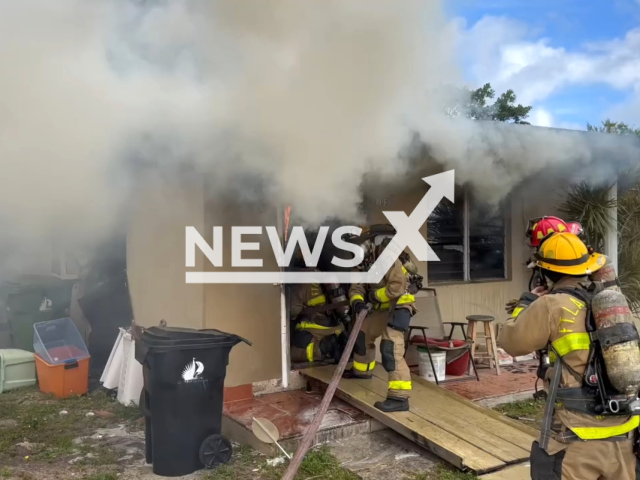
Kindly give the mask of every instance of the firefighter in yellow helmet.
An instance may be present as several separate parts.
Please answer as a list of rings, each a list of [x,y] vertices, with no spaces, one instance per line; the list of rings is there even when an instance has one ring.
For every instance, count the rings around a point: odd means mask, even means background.
[[[545,240],[534,257],[545,283],[522,295],[510,319],[504,324],[499,335],[498,343],[509,355],[518,356],[538,351],[542,359],[538,374],[544,383],[547,401],[540,440],[533,443],[530,457],[531,479],[594,480],[636,480],[637,463],[633,446],[635,433],[639,424],[639,416],[623,414],[602,416],[593,411],[587,381],[591,379],[591,340],[588,331],[590,304],[587,278],[606,264],[604,255],[589,252],[585,244],[574,234],[564,232],[553,234]]]
[[[380,346],[382,365],[389,377],[387,398],[383,401],[374,403],[376,408],[385,412],[409,411],[409,399],[412,387],[410,370],[404,358],[405,346],[404,335],[416,310],[414,306],[415,301],[412,277],[419,277],[415,268],[404,251],[378,284],[352,284],[349,293],[350,302],[356,315],[366,308],[366,302],[372,303],[374,309],[365,320],[358,335],[354,350],[354,360],[352,368],[344,373],[345,378],[370,379],[376,362],[375,341],[382,336]],[[391,240],[392,235],[376,235],[362,246],[373,255],[365,263],[369,265],[379,257]]]

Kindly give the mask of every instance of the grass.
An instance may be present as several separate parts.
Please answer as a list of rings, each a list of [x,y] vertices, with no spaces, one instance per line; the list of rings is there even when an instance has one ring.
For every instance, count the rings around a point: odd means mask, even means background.
[[[479,478],[475,475],[470,473],[464,473],[447,466],[440,464],[434,471],[430,472],[415,474],[409,477],[409,480],[475,480]]]
[[[83,478],[83,480],[118,480],[118,475],[115,473],[109,472],[107,473],[97,473]]]
[[[88,395],[59,400],[38,391],[34,388],[28,388],[3,393],[0,397],[0,420],[13,420],[17,422],[16,426],[2,429],[0,436],[0,452],[11,457],[29,457],[28,461],[52,462],[61,457],[68,456],[77,450],[95,454],[92,463],[105,464],[113,460],[109,453],[98,448],[94,451],[91,447],[74,445],[74,439],[87,432],[92,432],[99,428],[104,428],[117,422],[132,425],[141,415],[138,407],[125,407],[101,391]],[[106,411],[112,414],[111,418],[87,417],[88,412]],[[17,445],[25,443],[26,447],[21,447]],[[62,410],[68,413],[61,414]]]
[[[86,469],[85,476],[76,477],[86,480],[116,480],[119,474],[111,468],[117,465],[117,454],[111,447],[84,442],[78,445],[73,439],[122,422],[133,427],[142,415],[137,407],[125,407],[101,391],[86,396],[57,400],[32,389],[22,389],[0,394],[0,420],[13,420],[17,422],[16,426],[5,426],[0,432],[0,462],[10,466],[0,467],[0,480],[24,473],[19,471],[33,463],[48,465],[60,461],[61,465],[66,465],[69,458],[83,457],[76,465],[82,470]],[[202,473],[202,480],[235,480],[239,479],[276,480],[281,479],[289,463],[270,467],[263,455],[249,447],[241,447],[236,449],[230,463]],[[305,458],[296,476],[296,480],[358,480],[358,476],[343,468],[327,446],[311,449]],[[495,407],[496,411],[533,427],[539,427],[544,407],[544,401],[525,400]],[[452,467],[441,464],[432,471],[421,473],[405,472],[410,480],[471,480],[479,478],[473,474],[461,472]],[[111,411],[112,416],[104,419],[99,416],[87,417],[87,412]],[[30,443],[30,452],[15,446],[23,442]],[[69,413],[60,416],[62,410]],[[6,463],[2,459],[14,460]]]
[[[540,428],[541,423],[544,411],[545,402],[541,400],[540,401],[532,400],[525,400],[497,406],[493,409],[511,418],[519,421],[534,428]]]
[[[214,470],[207,472],[202,476],[203,480],[231,480],[249,478],[259,480],[279,480],[287,469],[287,463],[276,467],[271,467],[264,461],[264,457],[247,447],[242,447],[233,457],[229,464],[223,465]],[[305,458],[296,476],[296,480],[318,480],[322,479],[341,480],[357,480],[361,477],[341,467],[337,459],[325,445],[309,452]],[[440,464],[434,471],[422,473],[403,472],[408,475],[408,480],[474,480],[478,478],[475,474],[461,472],[451,467]]]
[[[261,456],[248,447],[242,447],[229,464],[221,466],[214,470],[204,474],[203,479],[210,480],[229,480],[241,478],[248,478],[264,480],[279,480],[287,469],[287,463],[277,466],[269,466]],[[331,453],[328,447],[324,446],[317,449],[312,450],[306,455],[296,476],[296,480],[324,479],[343,480],[359,480],[358,476],[341,467],[337,459]]]

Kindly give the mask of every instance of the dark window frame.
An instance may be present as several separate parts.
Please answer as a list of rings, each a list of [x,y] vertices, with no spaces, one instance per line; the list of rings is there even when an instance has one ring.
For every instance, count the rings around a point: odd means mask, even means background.
[[[429,277],[430,268],[427,265],[427,278],[429,284],[438,285],[455,285],[481,283],[493,283],[509,281],[510,277],[509,267],[510,243],[511,220],[507,208],[503,208],[502,213],[502,221],[503,227],[502,236],[504,240],[502,246],[503,251],[502,260],[502,275],[483,278],[472,278],[471,263],[471,247],[470,243],[471,239],[470,232],[471,228],[470,215],[470,211],[473,204],[476,200],[471,198],[471,194],[467,189],[463,189],[462,194],[463,207],[457,211],[462,213],[462,251],[463,255],[462,268],[462,279],[456,278],[454,274],[449,278],[435,280]],[[429,232],[429,223],[428,220],[425,226],[427,236],[427,240],[431,243]],[[430,262],[431,266],[437,262]],[[455,203],[453,207],[458,207]],[[440,256],[436,250],[436,255]]]

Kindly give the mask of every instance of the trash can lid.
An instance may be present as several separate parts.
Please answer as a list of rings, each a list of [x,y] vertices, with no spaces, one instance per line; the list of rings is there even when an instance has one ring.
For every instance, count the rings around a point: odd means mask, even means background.
[[[234,345],[241,342],[251,345],[249,341],[235,334],[220,331],[213,329],[202,330],[179,328],[155,327],[151,327],[143,330],[140,336],[142,341],[150,344],[165,345],[184,345],[193,343],[206,344],[230,343]]]

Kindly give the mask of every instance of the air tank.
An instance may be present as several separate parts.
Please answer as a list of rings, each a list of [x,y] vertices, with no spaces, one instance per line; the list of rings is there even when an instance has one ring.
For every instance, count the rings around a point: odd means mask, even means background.
[[[637,340],[602,347],[605,366],[610,383],[617,391],[630,397],[636,396],[640,387],[640,346]],[[602,291],[593,297],[592,309],[597,330],[625,323],[634,324],[631,311],[625,297],[619,290],[609,289]]]
[[[342,302],[347,300],[344,290],[340,283],[330,283],[325,285],[328,298],[329,296],[330,303],[334,304]],[[348,322],[350,319],[348,315],[350,306],[346,305],[335,310],[336,314],[344,321]]]
[[[614,291],[621,292],[620,288],[617,284],[617,274],[613,264],[609,258],[605,256],[606,261],[605,265],[595,272],[589,276],[590,280],[596,282],[600,282],[607,285],[605,289]]]

